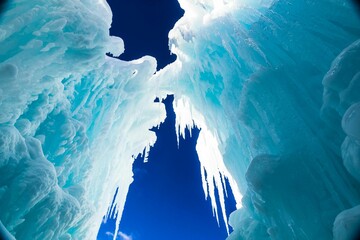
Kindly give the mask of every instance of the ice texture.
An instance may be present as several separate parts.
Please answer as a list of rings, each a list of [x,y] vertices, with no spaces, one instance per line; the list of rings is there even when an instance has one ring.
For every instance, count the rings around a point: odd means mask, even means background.
[[[215,217],[219,219],[220,212],[225,213],[223,197],[229,189],[225,189],[224,178],[228,178],[239,209],[232,214],[229,221],[234,230],[228,239],[341,239],[346,236],[349,240],[358,225],[360,198],[360,129],[360,19],[350,1],[337,0],[325,1],[295,0],[291,1],[251,0],[178,0],[185,13],[169,34],[169,47],[178,57],[176,61],[155,74],[156,60],[148,55],[129,63],[105,56],[109,52],[119,56],[126,47],[121,39],[108,36],[112,12],[105,1],[80,0],[76,1],[14,0],[9,2],[0,20],[0,204],[1,235],[11,233],[16,239],[93,239],[114,192],[119,187],[115,202],[120,218],[132,176],[131,168],[133,157],[155,141],[155,135],[149,129],[165,119],[165,110],[153,99],[174,93],[178,135],[184,134],[185,128],[195,124],[201,128],[197,149],[202,169],[204,196],[211,199]],[[215,188],[219,189],[220,207],[216,203]]]
[[[0,220],[0,239],[5,240],[13,240],[15,239],[8,231],[4,226]]]
[[[334,223],[334,227],[333,231],[334,235],[334,240],[354,240],[358,239],[360,232],[360,205],[359,205],[355,207],[347,210],[342,211],[336,218]]]
[[[232,214],[230,222],[235,230],[228,239],[333,239],[333,234],[342,235],[335,219],[342,211],[353,208],[360,203],[360,186],[356,179],[359,172],[359,142],[356,138],[360,123],[358,116],[358,105],[360,88],[358,84],[360,67],[358,44],[360,33],[359,17],[351,1],[193,1],[179,1],[186,13],[169,35],[171,49],[179,56],[181,67],[175,96],[184,95],[190,99],[190,108],[202,113],[205,124],[215,137],[222,160],[243,195],[242,208]],[[356,230],[356,220],[346,223]],[[197,112],[187,119],[199,119]]]
[[[331,109],[332,115],[342,118],[341,123],[342,129],[345,134],[345,138],[341,146],[341,153],[343,162],[346,170],[360,183],[360,93],[360,39],[352,44],[341,52],[338,57],[334,60],[330,69],[324,78],[324,82],[326,93],[326,100],[324,105],[327,110]],[[360,238],[360,205],[344,210],[338,214],[335,220],[333,230],[333,235],[334,239],[354,240]],[[332,101],[329,99],[338,99]]]
[[[196,123],[196,127],[201,129],[201,133],[198,138],[196,148],[200,163],[203,189],[205,195],[205,199],[210,198],[214,215],[219,225],[219,211],[220,211],[228,233],[229,233],[229,229],[225,203],[225,195],[227,195],[227,191],[232,191],[237,204],[236,208],[241,208],[241,199],[242,197],[236,182],[232,177],[225,165],[219,148],[217,131],[212,132],[208,129],[204,118],[196,109],[192,108],[188,98],[179,98],[174,104],[174,110],[177,116],[176,120],[178,143],[180,135],[185,138],[185,129],[193,129],[195,123]],[[230,189],[226,189],[226,183],[225,179],[229,181]],[[216,200],[217,196],[220,202],[220,206],[217,205]],[[218,192],[216,196],[214,195]]]
[[[117,186],[123,194],[118,194],[117,207],[122,210],[128,187],[132,180],[132,156],[139,153],[155,141],[155,135],[147,130],[165,118],[165,112],[161,105],[152,102],[156,95],[154,85],[149,79],[155,71],[156,65],[155,59],[147,56],[131,63],[124,62],[105,56],[108,51],[118,56],[124,49],[122,39],[108,36],[111,22],[111,11],[105,1],[9,1],[5,14],[1,15],[0,32],[0,110],[0,219],[5,227],[18,239],[94,239],[106,209]]]

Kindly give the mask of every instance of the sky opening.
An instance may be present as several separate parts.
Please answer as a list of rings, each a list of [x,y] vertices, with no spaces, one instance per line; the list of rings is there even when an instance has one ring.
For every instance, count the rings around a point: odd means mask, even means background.
[[[180,6],[177,0],[133,0],[129,1],[125,0],[107,0],[113,12],[113,19],[110,31],[110,35],[121,37],[123,39],[125,47],[125,52],[118,58],[128,61],[137,59],[147,55],[149,55],[157,59],[157,71],[176,60],[176,55],[170,53],[168,42],[169,42],[168,35],[169,31],[173,28],[176,22],[184,15],[184,11]]]
[[[136,157],[133,165],[134,181],[130,186],[121,220],[117,239],[148,240],[154,239],[159,240],[186,240],[212,240],[225,239],[227,235],[226,225],[222,221],[218,224],[212,212],[211,199],[205,199],[201,177],[200,164],[196,150],[196,141],[201,130],[195,127],[191,131],[191,136],[188,128],[185,132],[185,138],[180,136],[178,148],[175,126],[176,117],[173,107],[174,96],[170,95],[162,101],[165,105],[167,116],[164,122],[150,130],[156,132],[157,142],[151,147],[147,161],[141,156]],[[116,221],[116,212],[112,211],[107,222],[102,224],[99,232],[98,239],[103,240],[113,239]],[[236,209],[236,203],[232,192],[228,190],[228,196],[225,200],[227,216]],[[228,182],[226,181],[227,189],[231,189]],[[221,211],[218,218],[222,219]],[[215,200],[219,203],[219,197]]]

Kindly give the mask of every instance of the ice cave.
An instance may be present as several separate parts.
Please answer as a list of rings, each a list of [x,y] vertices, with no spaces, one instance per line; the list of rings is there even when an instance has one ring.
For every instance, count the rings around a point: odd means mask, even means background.
[[[227,228],[227,240],[357,240],[360,234],[360,12],[356,1],[342,0],[177,0],[184,13],[168,33],[168,49],[177,58],[167,65],[159,67],[156,57],[150,53],[128,61],[121,57],[128,47],[126,41],[109,33],[113,17],[112,10],[106,0],[9,0],[0,2],[0,240],[33,240],[96,239],[100,224],[114,213],[109,204],[116,205],[116,233],[122,216],[129,188],[134,179],[133,166],[136,156],[141,155],[145,162],[157,139],[154,131],[149,131],[166,122],[167,111],[161,101],[169,95],[173,96],[174,125],[178,145],[194,134],[197,138],[196,146],[203,197],[211,203],[213,217]],[[231,191],[237,208],[227,217],[225,200]],[[183,240],[221,240],[196,238]],[[114,239],[137,239],[123,236]],[[201,129],[192,134],[191,129]]]

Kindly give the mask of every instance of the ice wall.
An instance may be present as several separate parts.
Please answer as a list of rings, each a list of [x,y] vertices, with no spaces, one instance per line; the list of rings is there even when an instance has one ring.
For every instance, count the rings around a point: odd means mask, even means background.
[[[360,65],[357,40],[360,36],[359,17],[351,1],[179,1],[185,11],[184,18],[179,21],[169,36],[171,49],[178,55],[181,63],[179,73],[175,76],[177,96],[188,96],[190,104],[189,109],[196,113],[186,119],[198,119],[197,112],[201,113],[204,123],[214,136],[223,161],[244,195],[242,202],[243,208],[232,215],[231,222],[235,230],[228,239],[344,239],[351,239],[352,232],[359,228],[357,219],[359,212],[356,206],[360,203],[359,168],[359,143],[357,134],[360,124],[359,117],[359,94],[360,88],[358,84]],[[163,72],[164,79],[171,74],[169,68]],[[183,120],[191,125],[191,120]]]
[[[119,184],[119,192],[116,202],[121,215],[128,187],[132,180],[131,165],[133,156],[155,141],[154,136],[148,129],[157,124],[165,117],[162,107],[152,102],[156,96],[161,97],[168,93],[174,93],[180,135],[184,128],[195,123],[202,128],[197,148],[203,170],[204,196],[211,197],[215,215],[225,209],[214,202],[214,188],[223,189],[223,178],[228,176],[240,207],[241,191],[243,208],[232,214],[231,221],[234,231],[228,239],[340,239],[344,236],[350,239],[359,222],[352,220],[359,215],[360,194],[359,175],[359,52],[360,20],[350,2],[337,0],[325,1],[297,0],[293,1],[247,0],[178,0],[186,13],[170,33],[170,49],[178,55],[178,60],[154,75],[156,60],[147,56],[131,63],[105,57],[105,53],[122,54],[124,47],[121,39],[109,37],[108,30],[111,23],[111,13],[105,1],[77,1],[13,0],[0,20],[0,210],[0,219],[6,229],[18,239],[90,239],[94,237],[112,194]]]
[[[342,161],[347,171],[360,183],[360,103],[360,40],[357,40],[342,51],[333,62],[330,69],[325,76],[323,80],[324,90],[324,102],[322,112],[333,132],[341,136],[339,140],[343,140],[341,147],[341,151]],[[360,206],[358,200],[357,205],[343,211],[337,215],[334,223],[333,232],[334,239],[357,239],[360,235]]]
[[[105,53],[110,52],[114,55],[119,55],[125,50],[121,39],[109,36],[108,32],[111,22],[111,11],[105,1],[34,1],[30,2],[18,0],[9,2],[6,11],[1,19],[0,32],[1,49],[0,82],[1,102],[0,125],[1,151],[0,208],[8,210],[0,212],[0,219],[8,230],[18,239],[30,238],[41,239],[88,239],[94,237],[112,194],[119,184],[119,193],[116,200],[116,207],[121,215],[129,185],[132,180],[131,164],[134,156],[155,141],[154,136],[148,129],[160,123],[164,116],[164,109],[153,102],[156,96],[161,97],[168,93],[175,93],[177,89],[170,85],[176,81],[175,75],[180,74],[182,62],[178,61],[169,67],[171,73],[165,79],[162,72],[153,77],[156,67],[155,59],[146,56],[136,61],[126,62],[106,57]],[[207,129],[200,113],[196,118],[204,131],[199,146],[203,169],[204,197],[210,197],[213,204],[214,215],[219,219],[218,212],[222,211],[226,223],[224,197],[230,189],[225,189],[224,179],[228,178],[240,203],[240,196],[236,184],[223,163],[215,132]],[[220,206],[216,206],[215,195],[215,187],[219,188]],[[207,148],[211,148],[214,156],[206,154],[206,142],[211,139],[211,144]]]
[[[16,239],[12,236],[1,222],[0,220],[0,239],[7,240],[13,240]]]
[[[104,53],[111,52],[118,56],[124,49],[122,40],[114,37],[110,37],[108,32],[111,22],[111,12],[105,1],[9,1],[7,10],[0,18],[0,161],[0,219],[4,226],[18,239],[95,239],[102,217],[117,185],[123,194],[118,195],[118,209],[122,209],[128,187],[132,180],[132,155],[143,151],[144,147],[155,141],[155,137],[148,129],[157,124],[166,116],[162,107],[154,103],[156,84],[148,80],[155,71],[156,65],[155,59],[148,57],[129,63],[106,57]]]

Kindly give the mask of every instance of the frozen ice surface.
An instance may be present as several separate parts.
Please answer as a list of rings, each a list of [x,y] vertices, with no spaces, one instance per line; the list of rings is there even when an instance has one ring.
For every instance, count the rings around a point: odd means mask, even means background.
[[[228,239],[332,239],[332,230],[336,216],[342,211],[360,204],[360,185],[351,175],[358,174],[359,141],[354,139],[360,123],[357,117],[360,87],[358,83],[360,67],[358,41],[360,35],[359,18],[350,1],[266,1],[260,2],[218,1],[224,3],[216,6],[215,2],[193,1],[180,1],[186,13],[169,35],[172,49],[179,57],[181,70],[177,77],[178,83],[175,96],[184,95],[188,97],[192,114],[186,118],[195,120],[200,112],[208,129],[212,132],[226,167],[244,196],[242,202],[243,208],[232,214],[230,222],[235,229]]]
[[[358,239],[360,232],[360,205],[357,206],[347,210],[342,211],[336,218],[334,223],[334,227],[333,231],[334,235],[334,240],[354,240]]]
[[[0,239],[5,240],[13,240],[15,239],[7,230],[4,226],[0,220]]]
[[[155,141],[155,135],[147,129],[157,124],[165,117],[165,112],[159,104],[153,103],[156,93],[152,82],[148,80],[155,71],[156,60],[147,56],[131,63],[122,62],[105,56],[108,51],[118,55],[124,50],[122,39],[110,37],[108,33],[111,22],[111,12],[105,1],[11,1],[5,14],[1,16],[0,35],[0,79],[1,105],[0,122],[0,218],[5,227],[18,239],[91,239],[95,237],[103,215],[117,185],[123,194],[118,195],[118,209],[122,210],[128,187],[132,180],[132,155],[142,152],[144,148]]]
[[[300,0],[289,1],[179,0],[186,13],[169,33],[169,48],[179,57],[176,61],[155,74],[156,60],[149,56],[130,62],[110,58],[104,54],[120,55],[126,47],[121,39],[108,36],[112,13],[106,2],[85,0],[76,1],[12,0],[0,20],[0,210],[0,220],[6,229],[1,228],[1,234],[9,232],[18,239],[94,239],[99,225],[115,190],[119,186],[116,202],[120,218],[132,175],[131,168],[133,157],[155,142],[155,137],[149,129],[165,119],[165,112],[161,105],[152,101],[169,93],[175,94],[178,134],[183,134],[185,127],[195,124],[201,128],[197,148],[202,168],[204,195],[212,200],[214,215],[219,219],[219,213],[225,211],[222,194],[226,194],[224,179],[228,178],[239,208],[229,219],[234,229],[228,239],[339,239],[357,228],[358,207],[360,203],[360,135],[360,93],[360,19],[350,1]],[[214,188],[219,188],[220,206],[216,206]]]

